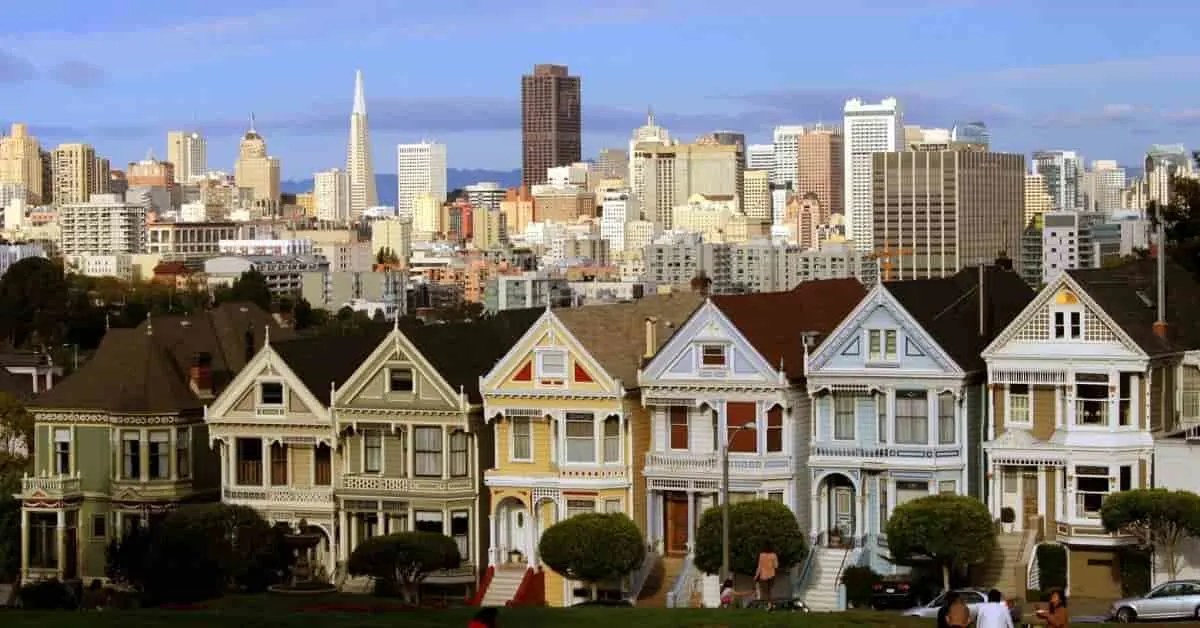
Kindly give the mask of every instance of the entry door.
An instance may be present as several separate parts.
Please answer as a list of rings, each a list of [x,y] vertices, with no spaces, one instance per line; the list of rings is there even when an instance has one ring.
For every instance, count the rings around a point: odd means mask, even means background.
[[[839,529],[844,538],[852,538],[855,532],[853,488],[844,486],[837,486],[832,488],[832,519],[833,527]]]
[[[686,496],[671,494],[666,497],[665,520],[665,525],[667,545],[666,552],[673,554],[686,554],[688,539],[688,505]]]
[[[519,551],[524,554],[525,550],[524,541],[526,532],[525,528],[528,523],[527,518],[522,510],[518,508],[510,508],[508,514],[508,528],[506,552]],[[504,556],[503,559],[507,561],[509,556]]]
[[[62,557],[63,563],[63,576],[64,580],[70,580],[77,577],[77,528],[73,526],[67,528],[63,531],[64,535],[64,546],[65,556]]]
[[[1038,492],[1037,475],[1027,472],[1022,477],[1022,516],[1019,527],[1021,529],[1025,529],[1030,518],[1038,515]]]

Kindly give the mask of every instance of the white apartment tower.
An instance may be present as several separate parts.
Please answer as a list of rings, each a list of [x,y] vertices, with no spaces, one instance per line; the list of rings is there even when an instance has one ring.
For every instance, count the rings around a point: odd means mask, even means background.
[[[428,194],[439,203],[446,201],[447,189],[446,171],[447,167],[447,150],[444,144],[423,142],[414,144],[398,144],[398,189],[397,212],[400,217],[412,217],[415,199],[422,194]]]
[[[656,144],[666,146],[671,146],[672,142],[669,132],[664,128],[657,125],[654,117],[653,110],[649,109],[647,113],[647,120],[645,125],[634,130],[629,145],[629,171],[627,180],[632,188],[635,195],[642,200],[642,191],[645,187],[644,174],[644,163],[638,161],[635,157],[636,148],[638,144]]]
[[[853,240],[855,248],[860,251],[870,251],[873,245],[872,153],[897,151],[904,138],[902,110],[896,98],[887,98],[876,104],[868,104],[855,97],[845,103],[843,132],[844,138],[844,196],[846,228],[847,237]]]
[[[207,171],[206,150],[206,139],[197,132],[177,130],[168,132],[167,137],[167,159],[174,167],[174,181],[178,184],[188,184],[204,179]]]
[[[119,194],[93,194],[88,202],[63,204],[60,208],[59,221],[61,226],[60,247],[62,256],[88,255],[139,254],[145,251],[147,206],[126,202]]]
[[[320,221],[345,222],[349,220],[351,213],[351,191],[349,173],[335,168],[330,170],[314,173],[314,201],[315,213]]]
[[[746,147],[746,168],[749,170],[760,170],[773,171],[775,160],[775,148],[773,144],[752,144]]]
[[[1126,171],[1113,160],[1097,160],[1092,162],[1092,169],[1086,174],[1085,197],[1085,210],[1090,211],[1110,213],[1122,209],[1123,192],[1126,185]]]
[[[806,127],[797,125],[776,126],[773,133],[773,155],[771,183],[781,187],[791,183],[794,189],[799,177],[798,154],[799,136],[806,134]]]
[[[1051,150],[1033,152],[1032,172],[1043,176],[1047,190],[1053,200],[1055,209],[1061,211],[1072,211],[1084,208],[1082,184],[1083,184],[1083,171],[1082,158],[1074,151]]]
[[[363,76],[361,70],[356,73],[353,106],[350,123],[350,130],[347,150],[346,171],[349,178],[350,190],[350,218],[357,219],[367,209],[378,205],[378,201],[370,148]]]
[[[640,220],[640,206],[637,199],[628,188],[606,192],[603,199],[602,212],[600,223],[601,238],[608,242],[610,252],[615,254],[626,251],[626,236],[627,224],[632,221]]]

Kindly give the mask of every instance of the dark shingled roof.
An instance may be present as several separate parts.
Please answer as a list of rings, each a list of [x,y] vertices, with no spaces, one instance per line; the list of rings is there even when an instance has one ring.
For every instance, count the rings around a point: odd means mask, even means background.
[[[883,285],[964,372],[974,372],[986,368],[980,352],[1035,298],[1035,293],[1015,272],[995,266],[984,266],[984,333],[980,335],[980,300],[979,296],[980,266],[965,268],[953,276],[946,278],[887,282]]]
[[[805,376],[803,332],[818,332],[810,348],[815,348],[857,305],[868,292],[858,280],[846,278],[802,282],[791,291],[737,295],[713,296],[712,301],[765,359],[776,368],[782,363],[786,375],[794,381]]]
[[[7,394],[17,400],[22,402],[26,402],[33,397],[32,380],[32,376],[25,374],[15,374],[7,370],[8,369],[0,365],[0,393]]]
[[[218,394],[246,364],[253,351],[248,352],[247,333],[251,341],[249,349],[261,347],[268,327],[273,338],[289,338],[293,333],[278,326],[271,315],[252,304],[229,303],[186,316],[162,317],[145,322],[135,329],[112,329],[107,332],[95,354],[78,372],[56,383],[52,389],[36,396],[29,404],[31,408],[47,410],[62,409],[130,414],[182,412],[201,408],[202,402],[191,390],[188,380],[188,371],[197,353],[208,353],[212,359],[214,394]]]
[[[1164,340],[1153,333],[1153,325],[1157,317],[1157,281],[1156,260],[1149,259],[1132,261],[1114,268],[1067,270],[1069,275],[1106,314],[1150,356],[1172,353],[1200,348],[1200,302],[1200,285],[1186,269],[1168,260],[1165,274],[1167,335]]]
[[[454,391],[463,390],[471,403],[480,403],[479,379],[493,368],[498,360],[504,357],[546,310],[537,308],[501,311],[477,321],[427,325],[402,329],[408,339]]]
[[[324,334],[293,339],[276,343],[272,337],[270,345],[313,395],[324,404],[329,404],[329,392],[331,383],[340,387],[378,346],[392,329],[392,324],[371,323],[354,333],[339,335]]]

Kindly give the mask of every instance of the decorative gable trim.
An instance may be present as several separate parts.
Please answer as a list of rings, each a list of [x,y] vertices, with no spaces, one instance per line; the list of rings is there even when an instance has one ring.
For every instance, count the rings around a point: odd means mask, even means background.
[[[928,356],[940,365],[943,370],[952,375],[964,375],[962,369],[953,359],[886,288],[883,284],[876,284],[871,290],[834,330],[809,356],[807,370],[812,376],[826,366],[837,355],[858,355],[862,353],[861,340],[864,322],[877,308],[884,308],[892,314],[905,332],[905,355],[913,357]],[[911,343],[912,348],[922,353],[909,353]],[[858,350],[854,353],[846,352],[852,347]]]
[[[327,407],[307,388],[286,363],[273,349],[270,344],[265,344],[245,367],[241,369],[230,383],[206,410],[206,422],[220,422],[246,394],[256,394],[254,388],[259,378],[265,375],[273,380],[282,379],[285,385],[285,404],[288,397],[287,391],[299,394],[301,400],[313,416],[322,417],[326,415]]]
[[[443,401],[451,407],[456,406],[462,411],[466,412],[468,404],[465,395],[451,387],[442,376],[398,328],[394,328],[333,393],[335,407],[349,406],[351,401],[357,398],[371,381],[376,373],[386,369],[386,363],[397,356],[404,355],[412,366],[415,378],[418,373],[431,383]],[[390,407],[395,402],[387,402]]]
[[[662,386],[662,380],[675,381],[685,380],[699,384],[703,381],[719,381],[715,378],[692,377],[682,372],[682,361],[700,359],[691,352],[693,346],[698,347],[705,344],[731,347],[751,364],[738,364],[726,348],[726,364],[731,374],[746,375],[754,371],[770,377],[772,381],[786,382],[781,365],[771,365],[745,337],[742,333],[711,300],[706,300],[656,353],[654,357],[639,371],[638,386]],[[754,381],[738,380],[736,385],[754,386]],[[740,367],[750,367],[749,372]],[[797,333],[797,343],[801,339]]]
[[[1148,359],[1144,351],[1092,298],[1068,273],[1063,272],[1051,283],[1046,285],[1036,296],[981,353],[985,360],[993,357],[1011,341],[1047,342],[1052,340],[1049,332],[1051,328],[1050,307],[1055,298],[1064,290],[1070,291],[1079,301],[1078,305],[1083,309],[1085,334],[1090,320],[1105,327],[1104,337],[1085,337],[1085,341],[1106,340],[1119,343],[1138,356]],[[1047,329],[1046,334],[1034,333],[1030,330]]]

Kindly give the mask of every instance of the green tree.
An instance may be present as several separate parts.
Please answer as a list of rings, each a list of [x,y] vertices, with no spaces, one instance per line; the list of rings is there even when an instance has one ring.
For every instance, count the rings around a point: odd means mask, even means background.
[[[1200,275],[1200,180],[1174,176],[1170,184],[1171,196],[1166,203],[1151,202],[1147,208],[1147,213],[1155,224],[1163,222],[1168,248],[1168,253],[1175,262],[1188,269],[1194,274]],[[1200,165],[1200,151],[1192,155]]]
[[[640,532],[635,523],[624,513],[585,513],[560,521],[545,530],[537,547],[542,561],[557,572],[572,579],[590,584],[593,599],[595,599],[598,583],[622,578],[639,567],[644,560],[646,549]]]
[[[730,568],[733,573],[752,575],[757,571],[758,555],[768,546],[778,555],[780,572],[804,560],[808,550],[804,536],[793,512],[782,503],[770,500],[754,500],[730,505]],[[722,537],[723,525],[721,505],[704,511],[697,531],[694,564],[706,574],[715,574],[720,571],[722,559]]]
[[[17,451],[22,449],[31,457],[34,440],[34,418],[16,398],[6,393],[0,393],[0,453]]]
[[[15,582],[20,567],[21,503],[13,496],[21,491],[20,479],[26,466],[24,460],[14,461],[7,454],[0,452],[0,582]]]
[[[1170,579],[1175,579],[1178,571],[1181,545],[1188,537],[1200,536],[1200,496],[1187,491],[1172,491],[1165,489],[1138,489],[1111,494],[1103,503],[1100,514],[1105,529],[1109,532],[1122,532],[1135,536],[1141,549],[1158,553]]]
[[[47,259],[34,257],[21,260],[11,265],[0,280],[0,331],[14,346],[23,347],[36,342],[46,345],[59,344],[68,312],[68,288],[62,267]]]
[[[367,576],[375,578],[378,582],[377,591],[391,592],[398,588],[407,603],[418,603],[420,584],[431,572],[459,567],[462,560],[456,542],[451,538],[438,533],[414,531],[397,533],[369,538],[359,543],[352,553],[347,563],[347,573],[356,576]]]
[[[950,575],[953,570],[984,562],[992,556],[996,543],[996,530],[987,507],[981,502],[971,497],[944,494],[925,497],[904,504],[896,508],[886,524],[887,541],[892,561],[901,564],[931,563],[942,570],[944,588],[950,588]]]
[[[304,330],[314,325],[314,312],[310,303],[305,298],[299,298],[292,309],[293,325],[296,330]]]
[[[235,301],[253,302],[266,311],[270,311],[272,299],[264,274],[255,269],[250,269],[242,274],[234,283],[231,289],[230,300]]]

